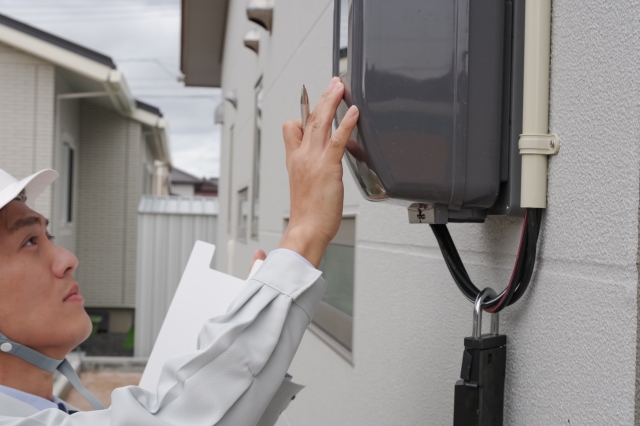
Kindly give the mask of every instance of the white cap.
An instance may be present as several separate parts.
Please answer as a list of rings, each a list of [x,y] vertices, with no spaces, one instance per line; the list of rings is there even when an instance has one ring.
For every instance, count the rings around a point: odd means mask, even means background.
[[[27,205],[33,209],[35,200],[46,188],[50,186],[52,182],[56,180],[59,175],[55,170],[50,169],[46,169],[38,172],[21,180],[18,180],[0,168],[0,210],[13,200],[24,190],[27,200]]]

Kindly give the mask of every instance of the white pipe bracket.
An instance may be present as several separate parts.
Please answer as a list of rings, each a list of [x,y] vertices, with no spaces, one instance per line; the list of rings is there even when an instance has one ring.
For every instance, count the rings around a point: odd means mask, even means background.
[[[560,139],[558,135],[552,134],[521,134],[519,142],[520,155],[530,154],[539,155],[555,155],[558,153],[560,146]]]

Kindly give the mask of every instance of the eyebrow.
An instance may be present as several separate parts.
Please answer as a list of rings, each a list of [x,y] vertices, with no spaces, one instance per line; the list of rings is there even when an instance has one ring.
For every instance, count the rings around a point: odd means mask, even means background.
[[[37,224],[41,224],[41,219],[37,216],[28,217],[19,219],[13,224],[9,230],[9,234],[12,234],[16,232],[20,229],[25,227],[32,226]],[[49,220],[45,219],[46,226],[50,225],[49,224]]]

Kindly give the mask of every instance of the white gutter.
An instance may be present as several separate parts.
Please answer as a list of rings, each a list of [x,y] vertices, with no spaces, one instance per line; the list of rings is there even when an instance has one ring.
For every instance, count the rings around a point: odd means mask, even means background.
[[[548,155],[553,155],[557,153],[559,148],[559,139],[557,135],[549,135],[549,99],[550,77],[551,21],[551,0],[527,0],[526,5],[525,38],[524,89],[523,94],[523,132],[521,136],[519,146],[522,159],[521,204],[522,208],[546,208]]]
[[[58,94],[56,98],[60,100],[69,99],[76,99],[91,98],[98,97],[109,96],[109,92],[80,92],[78,93],[70,93]]]
[[[111,69],[107,80],[103,83],[106,89],[109,93],[114,105],[118,111],[125,115],[130,115],[136,111],[135,101],[127,84],[124,75],[118,70]]]
[[[163,118],[159,118],[157,125],[152,131],[154,132],[155,136],[156,143],[161,153],[161,158],[164,163],[168,166],[170,171],[172,170],[172,166],[171,155],[169,147],[168,128],[168,122]]]
[[[163,118],[153,113],[137,108],[131,116],[132,118],[149,127],[150,127],[150,131],[153,136],[156,149],[159,154],[160,160],[166,163],[170,166],[171,162],[168,139],[167,136],[167,121]]]

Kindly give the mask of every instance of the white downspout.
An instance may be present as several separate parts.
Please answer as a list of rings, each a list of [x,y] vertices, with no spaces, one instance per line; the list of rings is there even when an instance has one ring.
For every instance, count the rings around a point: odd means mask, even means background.
[[[549,135],[550,50],[551,42],[551,0],[526,0],[524,80],[523,101],[523,133],[520,140],[520,153],[522,157],[521,204],[522,208],[546,208],[547,190],[547,173],[548,155],[555,155],[559,148],[559,138],[555,135]]]

